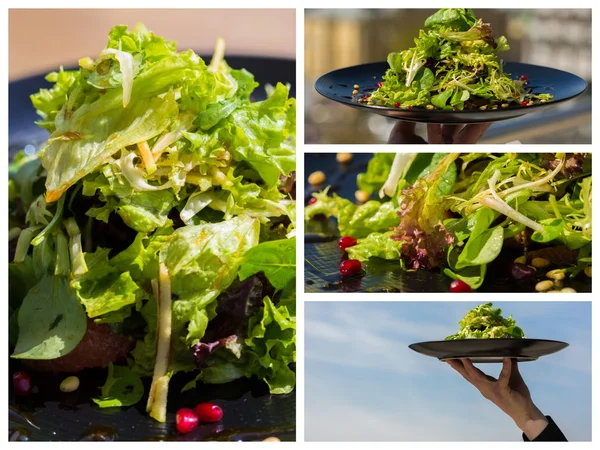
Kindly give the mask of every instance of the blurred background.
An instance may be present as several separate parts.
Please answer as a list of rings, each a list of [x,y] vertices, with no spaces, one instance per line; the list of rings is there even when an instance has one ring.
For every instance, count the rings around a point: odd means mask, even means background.
[[[295,9],[78,9],[9,9],[9,81],[25,76],[56,69],[60,65],[73,65],[83,56],[96,57],[99,51],[105,47],[109,30],[118,23],[132,26],[141,21],[156,34],[177,41],[179,50],[191,48],[200,54],[211,54],[217,37],[223,37],[226,41],[228,54],[279,57],[294,59],[296,50]]]
[[[385,143],[395,121],[338,104],[319,95],[313,87],[318,77],[332,70],[370,62],[385,61],[389,52],[402,50],[414,46],[414,41],[426,18],[437,11],[421,9],[380,9],[376,10],[324,9],[306,9],[305,14],[305,144],[353,143],[358,144]],[[591,83],[592,60],[591,55],[591,9],[476,9],[474,14],[492,24],[496,36],[506,35],[511,49],[501,56],[506,60],[550,67],[574,73]],[[591,144],[591,84],[586,93],[576,99],[556,106],[544,112],[495,123],[486,133],[480,143],[505,143],[518,140],[523,143],[554,143]],[[420,133],[424,131],[424,125],[419,125]]]

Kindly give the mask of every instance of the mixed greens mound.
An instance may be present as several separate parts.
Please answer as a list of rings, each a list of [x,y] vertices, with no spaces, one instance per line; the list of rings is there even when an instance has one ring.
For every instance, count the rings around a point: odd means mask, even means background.
[[[505,73],[497,54],[509,50],[509,46],[504,35],[495,39],[491,25],[476,18],[470,9],[442,9],[425,20],[426,31],[421,30],[413,48],[388,55],[387,61],[390,67],[384,76],[380,87],[368,99],[378,105],[393,107],[426,107],[452,110],[497,108],[517,104],[525,106],[536,100],[543,102],[553,99],[549,93],[533,94],[527,87],[527,79],[520,74],[520,80],[512,80],[509,74]]]
[[[508,338],[524,338],[524,333],[522,329],[515,324],[515,320],[510,316],[507,318],[502,317],[502,310],[499,308],[494,308],[492,303],[487,303],[478,306],[469,311],[459,323],[460,329],[457,333],[446,337],[445,340],[468,339]]]
[[[125,364],[111,366],[99,406],[130,405],[140,400],[144,390],[127,391],[143,376],[153,377],[147,408],[152,418],[165,421],[168,380],[177,373],[189,371],[189,389],[197,382],[223,383],[242,377],[256,377],[268,383],[271,393],[291,393],[295,384],[295,128],[296,108],[285,83],[268,87],[265,101],[250,99],[258,84],[247,70],[230,68],[224,59],[224,42],[219,40],[210,65],[191,50],[178,52],[175,42],[161,38],[140,25],[132,30],[120,25],[110,30],[108,46],[95,59],[81,58],[79,70],[51,72],[46,78],[53,85],[30,97],[50,137],[37,154],[19,152],[10,166],[10,234],[13,261],[10,265],[10,331],[14,357],[34,368],[43,361],[53,361],[55,371],[74,366],[68,355],[101,329],[106,341],[118,335],[131,341]],[[102,360],[103,342],[97,343],[98,360]]]
[[[504,154],[468,153],[452,153],[388,154],[376,153],[370,161],[366,172],[358,176],[358,187],[370,194],[377,193],[380,199],[358,204],[334,194],[329,197],[329,189],[313,194],[315,201],[305,207],[305,221],[317,216],[336,217],[340,235],[358,238],[358,244],[346,249],[350,258],[364,261],[374,257],[398,261],[403,270],[432,269],[439,270],[452,279],[460,279],[476,290],[482,285],[489,264],[497,259],[504,248],[513,248],[531,258],[538,256],[550,260],[551,268],[564,272],[566,279],[576,278],[591,263],[592,219],[592,199],[591,154],[574,154],[508,153]]]

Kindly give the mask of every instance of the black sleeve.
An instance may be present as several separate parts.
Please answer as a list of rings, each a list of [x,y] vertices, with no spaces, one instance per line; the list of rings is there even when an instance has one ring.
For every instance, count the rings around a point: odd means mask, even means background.
[[[536,442],[552,442],[567,441],[567,439],[559,428],[550,416],[546,416],[547,421],[548,419],[548,424],[544,430],[532,441]],[[529,442],[531,440],[523,433],[522,437],[525,442]]]

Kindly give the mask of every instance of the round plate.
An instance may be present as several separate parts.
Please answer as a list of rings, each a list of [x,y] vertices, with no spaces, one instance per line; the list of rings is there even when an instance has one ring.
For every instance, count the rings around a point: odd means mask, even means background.
[[[330,99],[346,105],[382,115],[387,117],[409,121],[429,123],[479,123],[499,121],[517,117],[551,107],[556,104],[576,97],[584,92],[587,88],[587,82],[573,74],[556,69],[528,64],[512,62],[505,62],[505,70],[514,80],[525,74],[528,78],[528,88],[532,89],[534,93],[550,93],[555,97],[551,102],[535,104],[527,107],[515,106],[493,110],[476,110],[450,111],[437,109],[429,110],[422,108],[405,109],[371,105],[360,103],[352,95],[354,83],[359,85],[359,96],[369,94],[377,89],[377,84],[390,66],[385,62],[378,62],[349,67],[333,71],[320,77],[316,82],[315,87],[320,94]]]
[[[32,380],[38,391],[26,398],[15,397],[11,388],[9,396],[9,440],[60,441],[85,440],[122,440],[129,441],[152,440],[261,440],[274,435],[285,441],[295,441],[296,391],[286,395],[270,395],[266,383],[255,379],[241,379],[224,385],[203,385],[199,383],[197,388],[182,394],[181,389],[192,377],[177,375],[170,381],[167,420],[164,424],[154,421],[145,412],[146,397],[133,407],[100,409],[90,399],[100,395],[99,387],[105,383],[106,370],[85,370],[78,375],[82,383],[77,391],[67,394],[59,392],[58,387],[64,376],[31,372]],[[9,83],[9,157],[27,144],[38,145],[46,140],[48,133],[34,124],[38,118],[29,98],[31,94],[50,86],[44,73]],[[247,68],[261,85],[253,93],[252,100],[260,100],[267,97],[263,88],[266,83],[275,84],[279,81],[291,84],[290,95],[295,98],[295,60],[244,56],[230,56],[225,59],[232,68]],[[189,407],[204,401],[211,401],[221,405],[224,411],[224,418],[217,424],[202,424],[188,435],[180,435],[175,428],[175,415],[178,408]],[[9,359],[9,373],[20,369],[18,361]],[[145,379],[147,393],[150,379]]]
[[[554,353],[566,348],[569,344],[559,341],[536,339],[506,339],[466,339],[422,342],[409,345],[411,349],[419,353],[437,358],[442,361],[468,358],[477,363],[483,363],[502,362],[503,358],[512,358],[523,362],[536,360],[540,357]]]

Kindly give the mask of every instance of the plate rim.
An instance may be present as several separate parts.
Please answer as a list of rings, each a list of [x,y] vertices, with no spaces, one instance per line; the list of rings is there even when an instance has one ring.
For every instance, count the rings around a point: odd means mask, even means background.
[[[525,341],[548,342],[562,344],[569,346],[567,342],[550,339],[526,338],[464,338],[462,339],[442,340],[428,341],[424,341],[411,344],[408,347],[414,350],[412,346],[426,344],[434,344],[450,342],[468,342],[479,341],[492,342]]]
[[[387,64],[387,61],[377,61],[375,62],[365,63],[332,70],[322,75],[315,81],[314,86],[315,90],[321,95],[326,98],[348,106],[360,108],[371,112],[380,114],[385,111],[392,111],[402,114],[405,110],[387,106],[371,105],[359,103],[347,102],[340,99],[333,98],[323,92],[318,86],[321,81],[326,77],[336,72],[359,68],[360,67]],[[510,107],[503,110],[505,111],[518,111],[533,110],[542,107],[546,108],[575,98],[588,91],[589,85],[586,80],[573,73],[550,67],[514,61],[506,61],[502,60],[503,64],[516,64],[529,66],[564,73],[576,78],[584,83],[584,89],[578,93],[558,100],[545,103],[534,104],[526,107]],[[458,111],[450,110],[436,109],[434,114],[446,114],[456,116],[474,114],[486,114],[496,110],[464,110]],[[419,114],[423,113],[424,116],[431,113],[426,109],[410,109],[410,114]],[[386,117],[400,119],[397,117],[385,114]],[[520,115],[528,114],[527,111]]]

